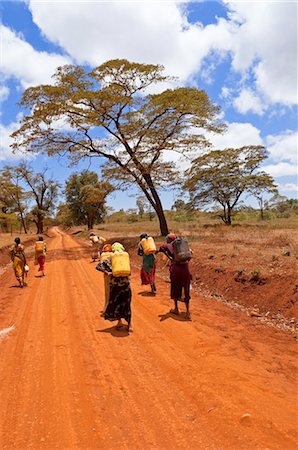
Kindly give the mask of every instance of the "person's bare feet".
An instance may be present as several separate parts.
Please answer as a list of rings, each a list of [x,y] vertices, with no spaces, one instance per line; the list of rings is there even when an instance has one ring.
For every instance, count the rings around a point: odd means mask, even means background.
[[[122,328],[124,326],[121,320],[119,320],[116,326],[117,329]]]

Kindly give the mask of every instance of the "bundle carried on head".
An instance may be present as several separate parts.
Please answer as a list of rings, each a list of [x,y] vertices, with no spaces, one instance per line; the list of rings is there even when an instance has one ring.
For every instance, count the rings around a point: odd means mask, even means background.
[[[112,252],[112,245],[108,243],[109,244],[105,244],[102,249],[102,253],[105,252]]]
[[[174,233],[169,233],[166,237],[166,241],[169,243],[174,241],[177,237]]]
[[[120,243],[119,242],[115,242],[112,246],[112,251],[113,253],[118,252],[124,252],[125,250],[124,246]]]

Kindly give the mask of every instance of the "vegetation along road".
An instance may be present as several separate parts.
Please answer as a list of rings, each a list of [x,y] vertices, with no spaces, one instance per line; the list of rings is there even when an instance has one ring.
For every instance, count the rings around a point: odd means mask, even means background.
[[[194,294],[192,300],[192,323],[169,315],[169,284],[158,278],[158,293],[156,297],[148,296],[140,285],[138,269],[133,268],[132,279],[133,303],[133,334],[116,330],[113,325],[100,317],[104,297],[102,275],[95,270],[86,247],[57,228],[53,228],[48,243],[47,273],[45,278],[37,278],[32,264],[27,287],[23,289],[16,288],[12,269],[7,270],[1,277],[0,324],[0,449],[86,449],[90,448],[127,449],[294,449],[297,420],[297,388],[295,376],[295,341],[292,336],[263,325],[256,320],[218,303],[209,302]]]

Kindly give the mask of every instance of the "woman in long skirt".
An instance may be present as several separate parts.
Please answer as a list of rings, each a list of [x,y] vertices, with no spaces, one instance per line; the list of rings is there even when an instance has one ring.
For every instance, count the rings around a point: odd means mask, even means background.
[[[126,327],[128,331],[132,331],[131,324],[131,293],[130,280],[128,276],[118,277],[113,276],[112,269],[111,258],[107,258],[105,261],[97,264],[96,268],[110,276],[110,283],[109,300],[103,315],[105,320],[113,321],[117,320],[116,329],[125,326],[122,322],[123,318],[127,323]],[[117,242],[112,245],[112,253],[126,251],[121,243]]]
[[[155,271],[156,267],[155,256],[154,254],[145,255],[143,249],[141,242],[142,238],[148,238],[148,233],[144,233],[140,235],[140,241],[138,245],[138,255],[143,257],[142,258],[142,267],[140,272],[141,280],[141,284],[144,285],[150,285],[152,294],[156,294],[155,275]]]
[[[24,246],[19,242],[21,242],[19,237],[15,237],[15,243],[10,249],[10,255],[13,265],[13,269],[17,280],[18,280],[20,288],[23,288],[26,284],[24,280],[25,274],[26,257],[24,251]]]
[[[185,318],[189,320],[191,319],[189,307],[190,298],[190,285],[192,276],[189,270],[189,266],[188,262],[178,263],[174,262],[174,258],[173,243],[176,238],[176,234],[170,233],[166,238],[166,243],[159,248],[159,252],[164,253],[171,260],[170,273],[171,288],[170,292],[171,298],[174,302],[174,309],[169,310],[173,314],[179,315],[178,301],[185,302],[186,312]]]

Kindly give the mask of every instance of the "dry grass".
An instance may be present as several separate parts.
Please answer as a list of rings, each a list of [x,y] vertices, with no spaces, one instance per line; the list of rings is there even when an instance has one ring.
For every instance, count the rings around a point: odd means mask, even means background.
[[[13,232],[12,234],[10,233],[0,233],[0,248],[8,245],[12,245],[14,242],[15,237],[17,237],[17,236],[21,238],[21,241],[25,241],[31,239],[32,239],[32,234],[27,234],[23,233]]]

